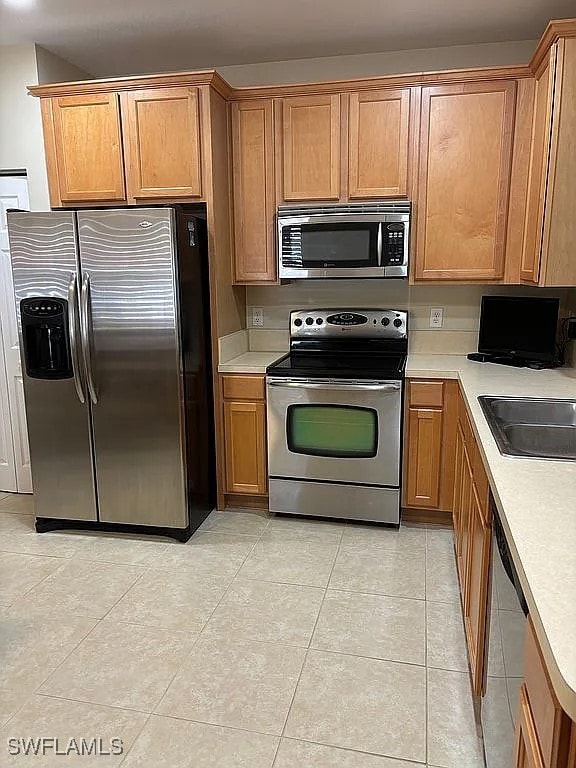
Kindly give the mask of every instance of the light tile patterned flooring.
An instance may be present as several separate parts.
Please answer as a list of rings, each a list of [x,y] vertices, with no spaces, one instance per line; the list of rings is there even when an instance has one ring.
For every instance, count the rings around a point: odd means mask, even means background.
[[[398,531],[378,527],[262,516],[245,512],[213,513],[188,543],[70,532],[37,535],[33,530],[32,498],[0,495],[0,765],[85,766],[136,768],[399,768],[481,768],[483,764],[469,684],[450,529],[405,525]],[[6,738],[40,736],[122,738],[125,750],[123,756],[26,758],[7,754]]]

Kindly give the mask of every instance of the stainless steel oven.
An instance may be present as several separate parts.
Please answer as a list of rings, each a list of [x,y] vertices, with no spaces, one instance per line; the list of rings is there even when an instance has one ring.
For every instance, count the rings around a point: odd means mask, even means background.
[[[377,277],[402,278],[408,275],[409,235],[410,227],[410,203],[406,201],[391,201],[382,203],[359,203],[334,205],[300,206],[280,206],[278,210],[278,246],[280,278],[296,279],[301,278],[366,278]]]
[[[370,380],[327,380],[319,378],[267,378],[270,493],[270,510],[278,512],[364,519],[398,523],[400,471],[400,447],[402,400],[402,382]]]

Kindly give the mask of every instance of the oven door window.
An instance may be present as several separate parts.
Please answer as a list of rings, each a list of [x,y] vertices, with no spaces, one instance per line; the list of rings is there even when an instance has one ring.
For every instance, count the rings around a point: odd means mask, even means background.
[[[319,405],[297,404],[288,407],[287,416],[287,441],[289,450],[294,453],[330,458],[375,458],[378,448],[378,415],[375,409],[354,406],[323,404]]]
[[[362,222],[346,223],[342,222],[326,224],[301,224],[301,247],[302,267],[306,269],[338,267],[343,268],[379,267],[378,238],[379,222]]]

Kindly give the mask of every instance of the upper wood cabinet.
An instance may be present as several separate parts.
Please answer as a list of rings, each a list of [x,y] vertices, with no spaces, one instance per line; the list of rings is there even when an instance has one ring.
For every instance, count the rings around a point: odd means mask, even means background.
[[[281,198],[286,201],[315,200],[338,200],[340,196],[341,117],[340,110],[340,95],[315,95],[283,98],[280,102],[281,121],[280,128],[282,148],[281,152],[282,160]]]
[[[146,89],[120,93],[128,196],[137,200],[160,198],[184,198],[201,197],[202,191],[200,157],[200,127],[198,89],[194,87],[172,87],[168,88]]]
[[[63,202],[72,203],[85,201],[104,202],[124,201],[125,197],[119,102],[117,93],[54,97],[44,101],[42,106],[45,136],[45,145],[51,197]]]
[[[576,38],[561,39],[553,45],[537,76],[529,175],[529,184],[521,268],[521,279],[526,282],[549,286],[576,286],[576,259],[573,254],[576,240],[576,218],[574,214],[574,201],[576,194],[576,153],[574,149],[576,141]]]
[[[364,198],[401,197],[407,195],[409,140],[410,88],[396,90],[379,90],[350,93],[349,100],[348,159],[349,166],[348,179],[348,192],[351,199]]]
[[[130,91],[62,96],[41,99],[51,205],[56,207],[89,202],[107,203],[121,202],[138,203],[148,200],[194,199],[202,196],[200,137],[199,89],[195,87],[165,87]]]
[[[497,281],[503,277],[508,200],[509,195],[516,84],[510,81],[489,81],[476,83],[427,87],[422,89],[422,105],[420,135],[420,158],[418,184],[417,245],[414,276],[416,280]]]
[[[231,107],[233,166],[234,257],[235,282],[276,281],[276,265],[274,229],[275,213],[273,100],[255,100],[251,101],[234,102]]]

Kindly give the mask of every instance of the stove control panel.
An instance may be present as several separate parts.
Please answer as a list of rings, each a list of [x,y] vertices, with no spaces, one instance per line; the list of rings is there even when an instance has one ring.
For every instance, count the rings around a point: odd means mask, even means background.
[[[335,338],[344,336],[401,339],[407,339],[407,312],[402,310],[384,309],[312,309],[308,310],[298,310],[290,312],[290,338]]]

